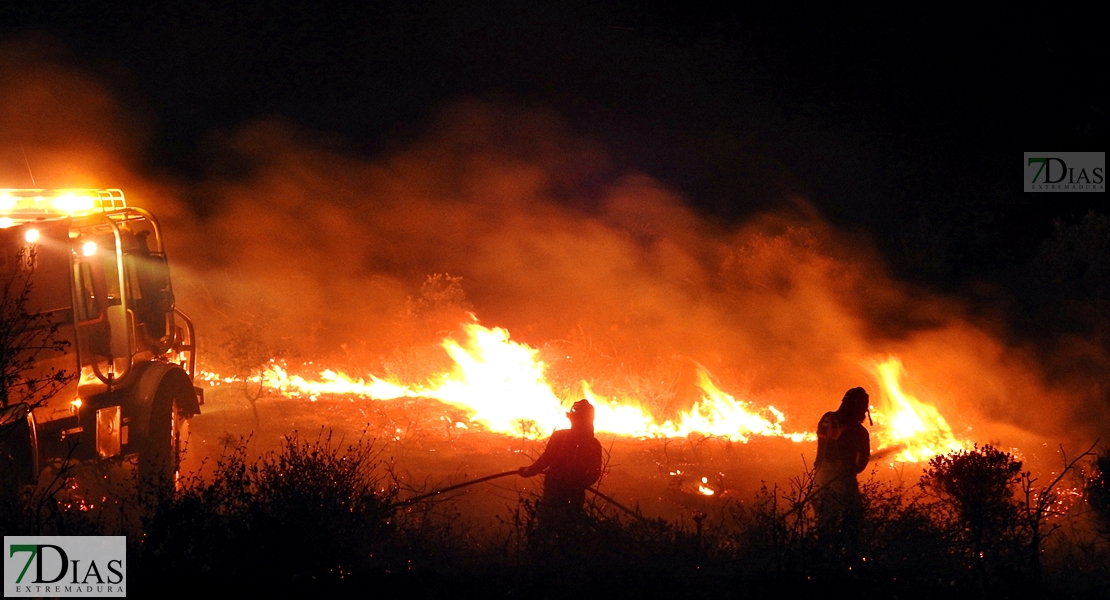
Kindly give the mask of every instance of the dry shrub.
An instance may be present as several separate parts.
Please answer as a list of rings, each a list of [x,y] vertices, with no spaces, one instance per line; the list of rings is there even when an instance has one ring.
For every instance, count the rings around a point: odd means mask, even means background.
[[[1086,499],[1098,518],[1100,530],[1105,537],[1110,541],[1110,449],[1104,450],[1095,458],[1093,468],[1086,483]]]
[[[1014,494],[1021,480],[1022,464],[1012,455],[988,445],[977,446],[973,448],[933,457],[919,485],[935,499],[933,518],[945,531],[948,542],[966,564],[974,569],[979,585],[985,589],[994,581],[1009,579],[1020,569],[1024,539],[1022,508]]]
[[[209,481],[192,478],[174,497],[156,501],[142,522],[145,534],[138,563],[139,571],[151,584],[164,576],[193,581],[292,583],[341,579],[355,572],[366,572],[383,553],[375,550],[392,542],[391,490],[378,482],[371,443],[360,442],[341,449],[334,447],[329,434],[310,442],[302,441],[295,434],[286,438],[282,450],[251,464],[246,457],[246,443],[241,443],[220,459]]]

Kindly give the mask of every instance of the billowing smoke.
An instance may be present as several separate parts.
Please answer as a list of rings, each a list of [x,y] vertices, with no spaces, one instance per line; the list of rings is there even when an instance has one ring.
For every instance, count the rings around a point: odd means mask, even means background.
[[[983,442],[1020,430],[1077,443],[1110,431],[1106,373],[1093,367],[1071,378],[1049,380],[1031,350],[1009,343],[966,316],[960,301],[891,278],[864,234],[835,229],[802,199],[789,200],[779,211],[754,215],[740,226],[722,224],[691,209],[682,195],[644,174],[615,170],[601,145],[569,130],[555,114],[473,102],[458,104],[436,116],[416,142],[369,160],[343,150],[341,143],[275,119],[263,119],[211,138],[212,154],[234,163],[221,175],[192,185],[139,174],[145,137],[100,85],[25,45],[5,47],[0,55],[3,186],[29,187],[20,146],[25,149],[40,187],[103,186],[125,188],[130,199],[159,213],[166,228],[179,305],[196,317],[204,344],[217,348],[227,331],[253,331],[276,350],[301,359],[342,356],[349,368],[399,371],[405,349],[430,345],[473,312],[483,324],[506,327],[517,339],[545,349],[553,367],[583,377],[605,372],[613,385],[654,389],[664,407],[683,402],[690,363],[705,365],[729,390],[782,408],[796,428],[805,429],[849,387],[874,385],[868,365],[889,355],[900,356],[907,369],[907,387],[938,406],[957,430]],[[1107,362],[1097,344],[1084,350],[1096,366]]]

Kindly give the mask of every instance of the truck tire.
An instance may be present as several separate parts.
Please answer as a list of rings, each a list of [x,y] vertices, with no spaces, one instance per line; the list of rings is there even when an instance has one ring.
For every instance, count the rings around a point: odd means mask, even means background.
[[[156,493],[164,494],[172,492],[175,488],[179,471],[184,430],[187,422],[181,415],[180,408],[185,401],[183,396],[184,390],[174,389],[179,386],[163,385],[159,390],[152,403],[149,426],[146,438],[140,450],[138,460],[138,470],[140,485]]]

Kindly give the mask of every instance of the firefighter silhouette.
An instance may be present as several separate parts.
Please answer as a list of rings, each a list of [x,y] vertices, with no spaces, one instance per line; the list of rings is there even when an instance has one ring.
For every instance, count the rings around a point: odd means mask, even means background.
[[[585,398],[574,404],[570,412],[566,413],[571,425],[570,429],[556,430],[550,438],[543,453],[531,466],[519,468],[519,475],[526,477],[544,474],[543,495],[537,508],[537,518],[541,531],[549,531],[581,521],[586,489],[599,480],[602,470],[602,447],[594,435],[594,408]]]
[[[870,446],[869,433],[862,423],[869,410],[869,396],[862,386],[847,391],[838,410],[825,413],[820,420],[817,428],[818,446],[815,468],[815,488],[814,504],[819,528],[827,532],[838,531],[850,533],[858,527],[859,519],[862,515],[862,500],[859,492],[857,475],[865,469],[870,457]]]

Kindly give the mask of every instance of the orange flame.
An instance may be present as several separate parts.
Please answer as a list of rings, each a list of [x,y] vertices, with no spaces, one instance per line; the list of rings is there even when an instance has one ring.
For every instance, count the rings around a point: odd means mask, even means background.
[[[873,413],[876,424],[875,436],[883,447],[896,450],[892,453],[896,461],[913,462],[923,462],[935,456],[963,449],[969,446],[957,440],[947,422],[935,406],[921,402],[915,397],[902,389],[901,381],[904,371],[901,361],[894,357],[887,357],[886,361],[874,363],[873,369],[881,384],[881,404]]]
[[[633,397],[605,398],[593,393],[587,382],[582,382],[582,394],[569,398],[559,398],[545,378],[545,364],[538,359],[538,351],[524,344],[512,341],[507,330],[471,323],[464,326],[467,336],[464,344],[448,337],[441,344],[454,362],[453,370],[418,386],[371,377],[369,381],[330,370],[323,371],[318,380],[312,381],[289,373],[282,365],[275,363],[254,381],[273,388],[286,395],[307,396],[314,400],[323,394],[341,394],[384,400],[405,397],[423,397],[434,398],[466,411],[471,421],[495,432],[537,438],[567,424],[565,414],[572,402],[580,397],[588,398],[595,407],[595,429],[600,432],[639,437],[681,437],[693,434],[710,435],[746,442],[752,435],[782,437],[797,442],[815,439],[811,434],[784,431],[785,414],[771,406],[759,410],[719,389],[704,369],[699,369],[698,384],[703,396],[689,411],[680,413],[676,420],[659,421]],[[207,379],[213,383],[230,379],[207,373]]]
[[[795,442],[814,441],[814,434],[787,431],[784,427],[786,416],[771,405],[760,409],[719,389],[705,369],[699,367],[697,384],[703,397],[675,419],[660,421],[633,396],[607,397],[596,395],[586,381],[581,382],[581,394],[560,399],[545,378],[545,367],[536,348],[511,340],[507,330],[471,323],[464,325],[465,341],[445,338],[441,344],[454,363],[453,369],[418,385],[371,376],[369,380],[351,377],[339,371],[323,370],[315,381],[290,372],[281,364],[273,361],[266,371],[252,380],[289,396],[317,399],[322,395],[343,395],[382,400],[419,397],[433,398],[467,412],[469,420],[493,432],[537,438],[567,424],[565,413],[573,401],[584,396],[595,405],[595,427],[596,431],[636,437],[669,438],[697,435],[716,436],[745,443],[753,436],[781,437]],[[889,357],[869,365],[881,384],[873,434],[880,449],[872,454],[877,457],[891,456],[896,461],[921,462],[942,454],[966,448],[970,445],[956,439],[950,426],[934,405],[920,401],[902,387],[904,369],[900,359]],[[202,377],[213,383],[232,382],[236,379],[205,372]],[[712,488],[704,488],[700,493],[712,493]]]

